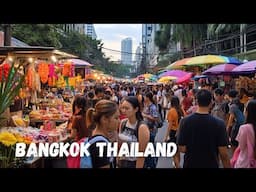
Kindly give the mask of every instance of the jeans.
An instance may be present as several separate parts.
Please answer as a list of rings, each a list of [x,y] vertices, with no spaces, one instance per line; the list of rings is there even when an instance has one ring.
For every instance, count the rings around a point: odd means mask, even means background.
[[[145,158],[144,164],[144,168],[156,168],[158,160],[158,157],[153,157],[149,156]],[[154,143],[155,138],[156,134],[156,133],[150,131],[150,142],[153,143]],[[154,146],[155,148],[155,143]]]

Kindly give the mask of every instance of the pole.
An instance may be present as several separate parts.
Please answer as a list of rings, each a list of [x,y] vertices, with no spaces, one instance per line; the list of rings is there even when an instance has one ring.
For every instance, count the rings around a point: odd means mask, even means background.
[[[6,24],[2,27],[4,27],[4,46],[11,46],[11,25],[10,24]]]

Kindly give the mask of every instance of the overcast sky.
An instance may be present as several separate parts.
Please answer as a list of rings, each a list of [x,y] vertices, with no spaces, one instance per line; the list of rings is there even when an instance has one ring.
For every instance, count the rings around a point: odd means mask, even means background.
[[[141,41],[142,37],[142,24],[94,24],[95,29],[97,37],[97,39],[101,39],[104,44],[103,47],[115,50],[121,51],[121,40],[128,37],[132,38],[132,46],[133,44],[132,52],[135,53],[137,47]],[[106,56],[112,58],[110,59],[116,61],[121,59],[121,53],[112,51],[107,51],[109,50],[102,49],[103,52],[105,52]],[[134,60],[134,56],[133,54],[133,58]]]

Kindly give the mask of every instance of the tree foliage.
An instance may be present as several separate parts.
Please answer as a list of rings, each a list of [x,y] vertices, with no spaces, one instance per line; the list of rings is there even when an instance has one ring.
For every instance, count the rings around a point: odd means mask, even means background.
[[[207,35],[210,37],[214,37],[216,35],[220,35],[226,33],[231,33],[235,31],[238,31],[239,29],[243,31],[246,29],[247,25],[248,24],[208,24],[207,29]]]
[[[167,49],[168,47],[168,46],[170,39],[170,33],[171,25],[169,24],[161,24],[160,26],[160,30],[156,32],[155,39],[154,38],[155,43],[159,48],[160,51],[163,51]]]
[[[207,28],[207,24],[174,24],[172,25],[173,29],[173,40],[176,42],[181,42],[184,46],[191,47],[195,45],[195,44],[199,44],[206,36]]]
[[[88,36],[75,31],[69,32],[63,32],[63,24],[16,24],[12,26],[12,36],[32,46],[50,46],[75,55],[84,60],[85,60],[94,65],[95,68],[100,70],[106,73],[114,75],[121,77],[121,76],[129,74],[129,68],[128,66],[116,64],[110,61],[108,57],[107,59],[102,51],[103,43],[99,40],[95,40]]]
[[[12,27],[12,36],[30,45],[31,46],[45,46],[59,48],[61,47],[61,44],[59,40],[59,35],[60,35],[57,30],[60,26],[59,25],[47,24],[13,24]]]

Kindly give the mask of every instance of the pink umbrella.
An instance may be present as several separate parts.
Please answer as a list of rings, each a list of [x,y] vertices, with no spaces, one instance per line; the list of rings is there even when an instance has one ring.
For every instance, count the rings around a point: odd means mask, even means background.
[[[256,71],[256,60],[252,60],[254,61],[250,61],[238,66],[232,70],[232,74],[246,74],[255,73]]]
[[[203,72],[204,75],[222,75],[231,74],[231,71],[236,67],[238,66],[234,64],[219,64],[221,65],[217,65],[210,68]]]
[[[177,84],[188,82],[191,78],[193,74],[194,73],[187,73],[185,76],[179,77],[176,81]]]
[[[188,74],[189,73],[181,70],[169,70],[171,71],[167,71],[159,75],[157,75],[161,78],[162,77],[171,76],[178,77],[182,77]]]

